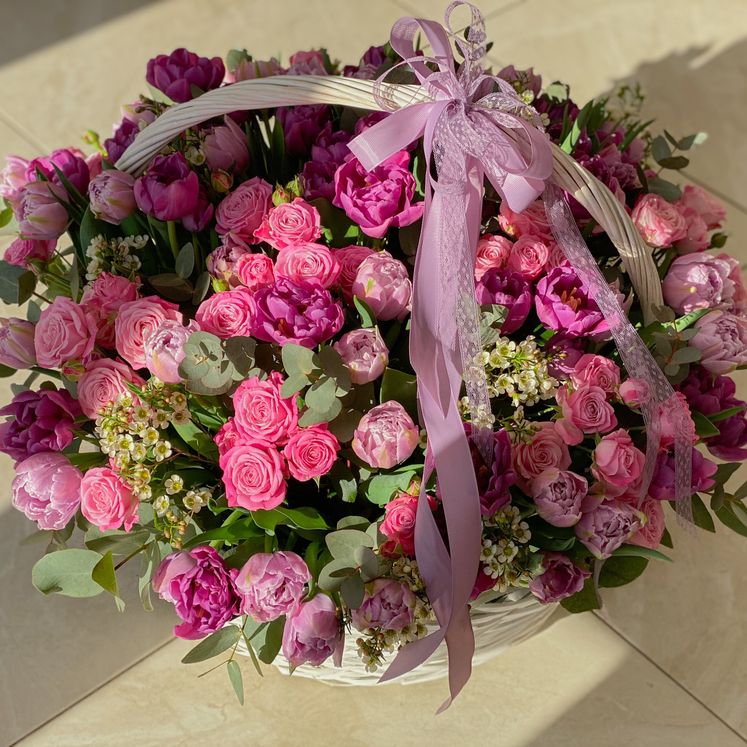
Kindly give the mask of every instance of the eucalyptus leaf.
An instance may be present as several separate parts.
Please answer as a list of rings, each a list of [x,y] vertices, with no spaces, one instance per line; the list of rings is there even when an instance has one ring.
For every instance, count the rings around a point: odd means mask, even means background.
[[[226,356],[243,378],[249,376],[255,365],[255,360],[256,342],[253,338],[245,336],[234,336],[225,341],[223,346]]]
[[[283,633],[285,624],[285,616],[281,616],[263,627],[252,639],[252,643],[257,653],[259,660],[266,664],[271,664],[274,660],[281,649]]]
[[[348,577],[343,580],[340,587],[340,592],[342,597],[349,609],[357,609],[363,602],[365,595],[365,584],[359,575],[355,574]]]
[[[230,681],[240,705],[244,705],[244,691],[242,674],[239,664],[235,659],[232,659],[227,662],[227,670]]]
[[[604,562],[599,578],[599,587],[617,587],[629,583],[642,574],[649,562],[647,558],[637,557],[622,557],[613,555]]]
[[[308,407],[319,413],[328,413],[332,408],[337,398],[337,385],[335,380],[325,375],[321,377],[315,382],[311,386],[305,393],[305,402]]]
[[[177,256],[175,262],[175,271],[178,276],[184,279],[188,279],[193,274],[195,263],[195,253],[193,243],[187,243],[182,247]]]
[[[234,646],[238,641],[242,634],[242,630],[238,625],[230,624],[211,634],[201,641],[184,656],[181,661],[185,664],[189,664],[201,662],[216,656]]]
[[[382,506],[386,505],[395,491],[402,491],[408,488],[412,479],[416,474],[415,470],[407,472],[399,473],[379,474],[372,477],[365,492],[366,498],[374,504]]]
[[[115,555],[129,555],[145,544],[151,535],[147,528],[129,532],[117,530],[102,532],[93,528],[86,536],[85,543],[87,548],[103,555],[110,552]]]
[[[92,572],[102,558],[100,554],[87,549],[72,548],[50,553],[42,557],[34,566],[32,570],[32,583],[42,594],[58,593],[65,596],[76,597],[89,597],[96,596],[104,590],[97,582],[92,579]]]
[[[331,532],[326,535],[325,541],[330,552],[335,559],[354,559],[354,552],[359,547],[373,547],[373,540],[366,532],[355,529],[344,529]]]
[[[194,288],[188,280],[175,273],[161,273],[147,278],[147,281],[154,290],[160,295],[168,300],[178,303],[183,303],[191,300],[194,293]]]
[[[191,301],[192,305],[197,306],[205,299],[210,288],[211,282],[211,275],[207,272],[202,272],[195,281],[193,295]]]
[[[381,380],[380,401],[382,403],[392,400],[399,402],[417,423],[417,380],[415,375],[403,372],[393,368],[386,368]]]
[[[291,376],[297,374],[308,376],[318,370],[315,360],[315,355],[313,351],[305,347],[292,343],[287,343],[282,346],[281,354],[284,370]]]
[[[22,305],[31,297],[36,285],[36,277],[34,273],[22,267],[10,264],[4,261],[0,261],[0,299],[5,303],[11,305]]]
[[[318,584],[321,589],[330,592],[338,591],[342,584],[343,580],[347,577],[356,573],[353,559],[334,559],[325,565],[319,573]]]

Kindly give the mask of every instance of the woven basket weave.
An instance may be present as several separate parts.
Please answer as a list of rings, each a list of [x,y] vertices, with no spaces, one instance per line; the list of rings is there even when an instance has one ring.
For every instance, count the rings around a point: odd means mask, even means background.
[[[374,94],[376,82],[333,76],[283,76],[244,81],[208,92],[191,101],[172,107],[141,132],[117,163],[117,169],[138,175],[159,151],[180,133],[207,120],[236,111],[313,104],[330,104],[368,110],[382,110],[381,98],[391,109],[429,100],[428,96],[420,86],[385,84]],[[651,253],[623,207],[609,189],[558,147],[553,144],[553,182],[573,196],[605,231],[617,249],[639,300],[646,323],[653,320],[654,309],[663,304],[661,284]],[[476,641],[475,664],[480,663],[536,633],[554,611],[556,605],[541,605],[530,593],[511,601],[494,602],[472,608],[472,619]],[[360,685],[375,684],[380,676],[376,673],[367,673],[357,654],[355,632],[347,636],[342,666],[337,668],[330,661],[319,667],[300,666],[294,674],[333,684]],[[425,664],[395,681],[403,683],[423,682],[443,676],[447,670],[446,652],[442,646]],[[289,672],[287,662],[280,655],[274,662],[281,671]],[[505,135],[514,137],[509,128]]]

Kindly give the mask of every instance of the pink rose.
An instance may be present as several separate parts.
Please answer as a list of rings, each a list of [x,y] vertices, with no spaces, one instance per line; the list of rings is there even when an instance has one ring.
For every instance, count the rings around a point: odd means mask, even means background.
[[[139,503],[131,489],[117,473],[108,467],[97,467],[88,470],[83,476],[80,487],[81,495],[81,512],[86,519],[103,532],[123,527],[127,533],[137,520]]]
[[[270,209],[273,189],[269,183],[258,177],[253,177],[225,197],[218,206],[216,212],[216,231],[221,236],[229,236],[234,239],[246,243],[256,243],[254,233],[259,227]]]
[[[710,244],[710,240],[708,226],[701,216],[694,210],[684,205],[680,202],[676,206],[685,221],[686,227],[686,232],[684,237],[675,243],[678,253],[683,254],[687,254],[695,252],[702,252],[708,248]]]
[[[226,238],[225,243],[219,246],[206,257],[206,269],[215,280],[219,281],[219,287],[237,287],[241,284],[235,272],[239,260],[250,253],[246,245],[236,243],[232,238]]]
[[[275,281],[274,266],[272,259],[262,254],[248,253],[240,256],[234,267],[234,271],[240,282],[251,291],[255,291],[259,288],[273,285]]]
[[[229,418],[217,432],[214,437],[214,441],[218,449],[221,459],[231,449],[243,441],[243,436],[236,426],[235,422],[233,418]]]
[[[251,511],[260,509],[267,510],[277,507],[284,501],[286,493],[286,466],[282,457],[273,444],[255,438],[251,443],[241,442],[220,457],[219,464],[223,472],[223,479],[228,505],[232,507],[241,507]]]
[[[566,470],[570,466],[571,460],[568,448],[562,437],[552,422],[545,421],[531,424],[535,430],[530,439],[526,441],[520,441],[514,444],[512,453],[514,469],[520,478],[517,482],[522,489],[528,486],[529,482],[540,475],[545,470],[551,468]]]
[[[275,274],[279,277],[286,277],[297,283],[303,281],[315,282],[325,288],[331,287],[336,281],[340,272],[340,266],[334,254],[325,246],[313,243],[301,243],[287,246],[279,251],[275,265]]]
[[[296,480],[304,481],[323,476],[331,470],[336,460],[340,445],[336,437],[330,432],[326,424],[312,426],[298,430],[290,436],[283,450],[290,473]]]
[[[485,234],[478,240],[475,269],[475,279],[478,280],[489,270],[493,268],[501,269],[505,269],[508,261],[512,246],[511,241],[502,236],[489,234]]]
[[[315,242],[321,235],[321,220],[318,210],[312,205],[298,197],[289,203],[283,203],[270,209],[264,220],[254,234],[256,239],[266,242],[276,249],[280,250],[293,245]]]
[[[584,354],[576,361],[570,374],[570,378],[574,386],[579,387],[585,384],[601,388],[608,395],[614,394],[620,386],[620,368],[610,359],[604,356],[592,354]]]
[[[311,50],[307,51],[298,51],[289,57],[290,66],[287,71],[287,75],[326,75],[327,73],[324,64],[324,56],[320,50]]]
[[[512,245],[506,265],[508,269],[518,272],[524,277],[531,280],[537,278],[544,270],[549,259],[550,249],[547,242],[535,236],[526,235],[521,237]]]
[[[365,596],[360,606],[352,611],[352,622],[354,627],[362,632],[369,630],[400,631],[412,624],[414,617],[414,611],[416,604],[416,597],[407,585],[397,580],[389,578],[379,578],[366,585]]]
[[[182,317],[177,305],[155,296],[149,296],[125,303],[120,308],[115,323],[116,349],[119,355],[135,369],[146,368],[145,341],[166,321],[172,321],[182,324]]]
[[[649,401],[650,397],[650,390],[648,384],[643,380],[631,378],[622,383],[619,390],[619,395],[623,402],[630,407],[638,408]]]
[[[385,505],[385,517],[379,528],[382,533],[390,540],[400,545],[404,554],[413,557],[415,552],[414,537],[418,497],[404,492],[400,492]]]
[[[634,491],[640,478],[645,461],[645,456],[639,449],[635,447],[629,434],[621,428],[603,437],[596,446],[593,455],[593,462],[591,470],[595,478],[604,484],[608,495],[620,495],[627,491]]]
[[[719,310],[712,310],[707,313],[695,323],[696,334],[691,340],[691,345],[701,351],[702,356],[700,364],[710,372],[716,374],[727,374],[739,366],[747,364],[747,319]]]
[[[62,296],[57,296],[50,305],[43,309],[35,329],[35,348],[38,364],[45,368],[59,368],[67,362],[76,360],[87,361],[93,351],[97,330],[96,317],[83,306],[77,304],[69,298]]]
[[[533,236],[543,239],[549,239],[553,236],[542,202],[536,201],[529,205],[524,211],[517,213],[510,209],[505,200],[501,202],[498,219],[501,229],[510,236],[517,238],[524,236]]]
[[[696,443],[698,439],[687,398],[681,391],[675,391],[674,396],[679,402],[684,411],[684,418],[679,410],[674,408],[670,400],[659,406],[660,428],[660,447],[665,448],[673,444],[678,433],[685,431],[689,434],[692,443]]]
[[[56,239],[50,240],[36,240],[17,238],[6,249],[3,256],[5,262],[28,269],[32,267],[31,262],[35,260],[45,263],[51,259],[54,253],[56,246]]]
[[[636,204],[631,216],[635,224],[645,241],[650,245],[656,247],[669,247],[676,241],[685,238],[687,229],[685,220],[677,208],[662,197],[652,193],[641,195]]]
[[[80,504],[80,496],[81,472],[71,464],[65,456],[57,453],[44,452],[35,454],[18,463],[15,468],[15,476],[12,483],[12,505],[22,512],[42,530],[62,530],[75,515]]]
[[[348,304],[352,303],[353,292],[352,288],[355,281],[360,264],[375,251],[362,245],[352,245],[333,250],[334,254],[340,265],[340,272],[337,282],[339,288],[345,300]]]
[[[556,468],[550,468],[545,470],[532,480],[530,486],[530,491],[540,516],[551,525],[559,527],[568,527],[574,525],[581,517],[583,503],[588,491],[588,484],[585,478],[570,471],[560,470]]]
[[[646,520],[642,527],[626,540],[628,543],[652,549],[657,549],[661,543],[661,541],[665,528],[665,517],[662,502],[653,498],[647,496],[641,504],[640,509],[645,516]]]
[[[39,181],[27,184],[21,191],[19,205],[15,215],[18,221],[20,235],[23,239],[40,240],[53,240],[59,238],[66,230],[69,219],[66,207],[67,197],[66,191],[60,186],[48,181]]]
[[[0,364],[16,369],[26,369],[36,365],[36,358],[34,341],[35,331],[35,324],[20,318],[6,318],[0,317]]]
[[[369,256],[360,263],[352,289],[354,295],[367,303],[378,319],[385,321],[396,319],[403,320],[410,311],[412,291],[412,286],[406,266],[386,251],[380,251]]]
[[[220,125],[210,128],[203,141],[202,150],[208,167],[213,171],[220,170],[231,173],[243,171],[249,163],[249,156],[246,135],[229,114],[224,119],[224,125]]]
[[[662,285],[665,302],[679,314],[683,314],[700,309],[717,307],[727,298],[733,296],[734,288],[729,276],[731,271],[729,263],[717,257],[701,252],[677,257],[671,264]]]
[[[704,221],[709,229],[714,229],[719,228],[726,218],[726,211],[722,203],[715,197],[699,186],[691,185],[686,185],[683,190],[682,195],[678,204],[682,207],[690,208],[696,212]]]
[[[145,364],[149,371],[162,382],[169,384],[179,384],[183,379],[179,373],[179,366],[185,356],[184,347],[191,334],[200,330],[199,325],[192,319],[186,327],[179,321],[166,320],[155,330],[144,339]]]
[[[239,572],[235,580],[235,586],[241,598],[241,613],[250,615],[256,622],[269,622],[289,613],[300,603],[305,593],[306,584],[311,580],[311,575],[305,562],[301,557],[291,551],[279,551],[272,553],[259,553],[252,555]]]
[[[646,517],[632,505],[618,500],[605,500],[600,503],[591,511],[583,515],[581,519],[575,526],[575,533],[580,542],[598,559],[604,559],[608,557],[642,527]]]
[[[145,382],[126,364],[120,361],[107,358],[103,358],[90,363],[78,382],[77,394],[79,403],[84,414],[93,421],[104,407],[116,401],[119,396],[125,394],[132,394],[127,385],[129,383],[141,385]]]
[[[335,653],[343,642],[336,605],[326,594],[319,593],[307,602],[303,602],[296,606],[287,617],[283,633],[282,648],[283,655],[294,669],[305,662],[317,667]]]
[[[617,421],[613,407],[607,402],[604,390],[595,386],[583,385],[570,392],[567,386],[561,387],[557,392],[556,397],[561,409],[561,417],[556,423],[556,429],[570,446],[582,443],[585,434],[605,433],[616,427]]]
[[[356,384],[364,384],[375,380],[382,375],[389,362],[389,352],[379,332],[378,327],[368,329],[356,329],[345,334],[333,347],[341,356],[349,372],[351,381]]]
[[[285,379],[279,372],[273,371],[265,381],[256,376],[242,381],[232,396],[235,414],[234,420],[236,427],[242,435],[249,439],[258,439],[279,444],[286,443],[290,435],[297,429],[298,417],[298,410],[295,397],[285,398],[281,397],[281,389]]]
[[[541,602],[545,604],[555,603],[580,591],[583,587],[586,579],[590,577],[591,573],[577,566],[565,555],[559,552],[543,552],[543,572],[531,581],[529,588],[533,595]]]
[[[115,348],[115,320],[119,309],[124,303],[136,300],[138,296],[138,284],[124,277],[105,272],[97,276],[95,280],[85,287],[81,299],[81,305],[96,316],[98,327],[96,343],[104,348],[111,349]]]
[[[251,291],[246,288],[239,288],[232,290],[222,291],[211,296],[201,303],[195,315],[196,320],[202,330],[213,334],[223,339],[229,339],[235,336],[250,336],[255,309],[255,304]]]
[[[108,169],[95,176],[88,185],[88,192],[91,209],[96,218],[112,224],[118,225],[135,211],[137,207],[134,195],[135,178],[130,174],[112,169]]]
[[[398,402],[391,400],[374,407],[362,417],[354,433],[352,448],[357,456],[372,467],[388,469],[408,459],[412,454],[419,442],[419,430],[402,405]]]

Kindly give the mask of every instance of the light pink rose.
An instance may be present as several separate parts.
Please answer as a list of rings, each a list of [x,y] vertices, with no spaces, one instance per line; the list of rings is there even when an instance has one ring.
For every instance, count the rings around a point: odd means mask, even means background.
[[[254,177],[242,184],[224,198],[218,206],[216,212],[216,231],[221,236],[228,236],[234,240],[246,243],[255,243],[254,233],[261,224],[270,208],[273,189],[269,183],[258,177]]]
[[[726,218],[726,211],[722,203],[715,197],[705,190],[698,186],[692,185],[685,185],[678,205],[693,209],[704,221],[709,229],[714,229],[719,228]]]
[[[551,525],[559,527],[568,527],[574,525],[581,517],[583,503],[588,491],[588,484],[585,478],[570,471],[560,470],[556,468],[550,468],[545,470],[532,480],[530,486],[530,491],[540,516]]]
[[[478,240],[476,257],[475,272],[475,280],[479,280],[487,271],[493,268],[504,269],[508,261],[512,246],[512,242],[508,239],[502,236],[489,234],[485,234]]]
[[[219,464],[223,472],[223,479],[228,505],[232,507],[240,507],[251,511],[260,509],[267,510],[279,506],[286,497],[286,464],[274,444],[254,438],[251,443],[241,442],[220,457]]]
[[[289,57],[290,66],[286,72],[289,75],[328,75],[324,65],[324,56],[320,50],[310,50],[308,51],[298,51]]]
[[[25,239],[40,240],[51,240],[59,238],[66,230],[69,220],[68,213],[63,203],[67,202],[67,194],[63,187],[48,181],[40,181],[27,184],[21,191],[19,205],[16,214],[18,222],[20,236]]]
[[[583,514],[582,518],[575,526],[575,533],[580,542],[598,559],[604,559],[608,557],[642,527],[646,517],[631,504],[617,500],[605,500],[597,505],[593,510]]]
[[[505,200],[501,202],[498,219],[501,229],[510,236],[517,238],[523,236],[533,236],[549,240],[553,235],[542,202],[536,201],[528,206],[525,210],[519,213],[512,211]]]
[[[35,324],[20,318],[6,318],[0,317],[0,364],[16,369],[25,369],[37,364],[34,344]]]
[[[334,254],[325,246],[313,243],[301,243],[293,245],[289,245],[279,251],[275,265],[275,274],[279,277],[287,277],[295,282],[304,281],[315,282],[325,288],[331,287],[336,281],[340,272],[340,266]]]
[[[298,554],[288,551],[278,551],[273,553],[257,553],[251,556],[239,572],[234,582],[241,599],[241,613],[250,615],[256,622],[269,622],[289,613],[300,603],[305,593],[306,584],[311,580],[311,575],[305,562]]]
[[[685,238],[687,229],[685,220],[677,208],[662,197],[652,193],[641,195],[636,204],[631,216],[635,224],[645,241],[650,245],[656,247],[668,247],[678,240]]]
[[[364,384],[375,380],[381,376],[386,368],[389,360],[388,349],[381,336],[377,327],[369,329],[356,329],[345,334],[333,347],[339,353],[348,369],[352,383]]]
[[[511,248],[506,267],[531,280],[538,277],[546,267],[550,254],[550,248],[547,241],[533,236],[526,235],[520,237]]]
[[[675,390],[674,395],[684,410],[686,422],[684,422],[679,412],[675,410],[671,402],[668,401],[658,407],[660,422],[660,445],[662,449],[673,445],[678,434],[687,431],[684,435],[688,434],[692,443],[696,443],[698,439],[687,398],[683,392]]]
[[[80,496],[81,472],[71,464],[64,455],[52,452],[36,453],[18,463],[15,468],[15,476],[12,483],[12,505],[22,512],[42,530],[62,530],[75,515],[80,504]]]
[[[45,368],[58,368],[70,361],[80,361],[87,362],[93,352],[97,331],[97,324],[95,316],[83,306],[77,304],[69,298],[62,296],[57,296],[50,305],[43,309],[35,330],[35,348],[38,364]]]
[[[168,384],[179,384],[183,379],[179,373],[179,366],[185,357],[184,346],[191,335],[200,330],[199,324],[192,319],[186,327],[179,321],[166,320],[144,339],[144,349],[146,366],[151,373],[161,381]]]
[[[109,349],[115,349],[115,320],[119,309],[123,304],[138,299],[138,284],[124,277],[105,272],[99,275],[94,281],[86,286],[81,297],[81,305],[94,314],[97,320],[98,328],[96,340],[97,345]]]
[[[352,443],[352,447],[357,456],[372,467],[388,469],[408,459],[419,443],[419,431],[404,407],[398,402],[391,400],[374,407],[362,417],[355,431]]]
[[[718,307],[725,300],[734,294],[733,283],[730,278],[731,267],[728,262],[703,252],[678,257],[672,262],[662,284],[662,288],[665,302],[678,314],[685,314],[695,310]]]
[[[213,334],[223,339],[229,339],[235,336],[250,336],[255,309],[255,304],[251,291],[242,287],[216,293],[202,302],[196,312],[195,318],[202,330]]]
[[[381,251],[368,256],[359,266],[352,288],[353,295],[366,302],[373,311],[377,319],[385,321],[395,319],[403,320],[410,311],[412,286],[407,269],[404,264],[385,251]]]
[[[340,265],[341,270],[337,282],[344,299],[348,304],[352,303],[353,292],[352,288],[355,281],[360,264],[375,251],[363,245],[352,245],[333,250],[334,254]]]
[[[530,424],[536,429],[530,439],[526,441],[520,441],[512,446],[513,465],[518,477],[517,482],[522,489],[527,488],[530,481],[537,477],[545,470],[551,468],[566,470],[570,466],[571,460],[567,445],[553,423],[546,421]]]
[[[285,379],[279,372],[273,371],[265,381],[256,376],[243,380],[232,396],[235,414],[234,420],[236,428],[248,440],[257,439],[279,444],[286,443],[290,435],[297,429],[298,417],[298,409],[295,397],[285,398],[281,397],[281,389]]]
[[[145,382],[124,362],[107,358],[101,358],[89,364],[78,382],[77,393],[79,403],[84,414],[93,421],[103,408],[116,401],[120,394],[132,394],[127,385],[128,381],[139,386]]]
[[[209,130],[203,141],[202,150],[208,167],[213,171],[218,170],[233,173],[242,171],[249,164],[249,156],[246,135],[229,114],[224,119],[224,124],[213,127]]]
[[[233,269],[240,282],[252,292],[262,287],[273,285],[275,281],[274,264],[271,258],[262,254],[248,253],[241,256],[235,264]]]
[[[263,222],[254,234],[256,239],[266,242],[276,249],[280,250],[290,246],[314,242],[320,237],[322,232],[320,215],[316,208],[302,199],[297,197],[291,203],[282,203],[270,209]]]
[[[556,397],[561,409],[561,418],[555,423],[556,429],[570,446],[582,443],[585,434],[607,433],[617,426],[617,420],[613,408],[607,401],[605,391],[598,387],[584,384],[571,392],[566,385],[558,389]]]
[[[747,364],[747,320],[743,317],[719,310],[712,310],[699,319],[694,326],[697,331],[694,337],[690,340],[691,345],[701,351],[701,365],[714,374],[726,374],[734,370],[737,366]]]
[[[283,632],[282,649],[283,655],[294,668],[306,663],[318,666],[335,653],[343,643],[336,605],[326,594],[319,593],[309,601],[300,603],[288,616]]]
[[[604,356],[592,354],[583,354],[576,363],[569,377],[576,388],[586,384],[600,388],[608,394],[614,394],[620,386],[620,368],[610,359]]]
[[[665,528],[665,517],[662,502],[647,496],[641,504],[640,509],[645,516],[646,520],[642,527],[626,540],[628,543],[652,549],[657,549],[661,543],[661,541]]]
[[[603,437],[596,446],[593,455],[592,473],[597,480],[604,484],[607,494],[612,496],[621,495],[627,491],[634,491],[641,476],[646,457],[639,449],[635,447],[629,434],[621,428]]]
[[[341,445],[325,424],[308,427],[296,430],[289,438],[283,450],[290,473],[296,480],[304,481],[323,476],[331,470],[336,460]]]
[[[118,226],[123,220],[135,212],[137,207],[134,195],[135,178],[129,174],[115,169],[107,169],[90,180],[88,187],[88,193],[91,209],[96,218]]]
[[[29,269],[33,268],[32,262],[36,260],[45,263],[51,259],[54,253],[56,246],[56,239],[50,240],[36,240],[17,238],[6,249],[3,256],[4,261],[10,264]]]
[[[694,252],[702,252],[710,246],[710,239],[708,226],[701,216],[694,210],[684,205],[681,202],[677,204],[677,208],[684,220],[686,225],[686,232],[684,237],[675,243],[677,251],[681,254],[688,254]]]
[[[116,349],[120,356],[135,369],[141,369],[146,367],[145,342],[164,322],[171,321],[182,324],[182,317],[177,305],[155,296],[149,296],[125,303],[120,307],[115,323]]]
[[[217,432],[214,437],[214,441],[218,449],[221,458],[232,448],[238,444],[243,440],[243,436],[236,426],[235,422],[233,418],[229,418]]]
[[[117,473],[108,467],[95,467],[87,471],[83,476],[80,487],[81,503],[81,512],[88,521],[102,531],[116,530],[122,527],[128,532],[137,520],[139,503],[131,489]]]

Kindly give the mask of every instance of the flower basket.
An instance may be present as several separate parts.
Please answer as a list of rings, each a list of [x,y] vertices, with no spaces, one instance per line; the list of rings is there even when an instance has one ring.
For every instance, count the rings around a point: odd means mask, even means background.
[[[745,487],[726,491],[725,484],[747,453],[747,403],[737,399],[730,372],[747,364],[747,296],[736,261],[722,252],[724,207],[692,185],[681,188],[661,174],[683,168],[702,136],[652,135],[637,114],[641,101],[635,89],[578,107],[560,83],[545,88],[531,70],[483,71],[486,37],[476,8],[458,1],[447,8],[446,24],[404,18],[394,26],[390,45],[368,49],[359,65],[342,69],[322,50],[294,54],[289,68],[233,50],[225,64],[181,49],[148,62],[150,93],[126,109],[122,122],[92,157],[67,148],[30,162],[11,157],[0,181],[1,221],[19,232],[4,258],[2,300],[29,305],[28,316],[0,323],[0,361],[4,375],[27,369],[28,379],[2,414],[0,449],[17,461],[12,500],[50,541],[50,551],[34,566],[33,583],[41,592],[83,597],[108,592],[122,608],[116,570],[137,557],[143,606],[151,607],[151,591],[175,606],[178,636],[199,641],[183,660],[195,664],[221,655],[240,701],[244,692],[237,654],[328,683],[422,682],[446,674],[452,699],[468,681],[472,666],[539,631],[559,603],[573,613],[600,607],[600,588],[631,582],[672,545],[664,509],[671,503],[681,519],[708,528],[714,519],[745,534]],[[449,16],[463,5],[471,18],[464,35],[450,31]],[[433,55],[414,48],[421,32]],[[728,463],[717,466],[696,444]]]

